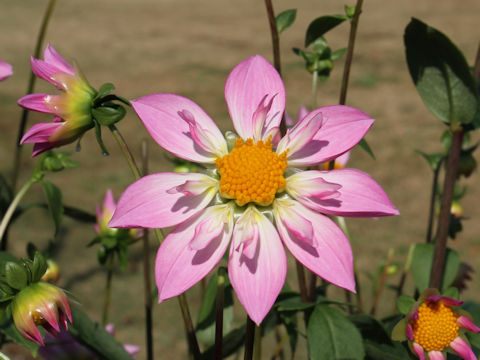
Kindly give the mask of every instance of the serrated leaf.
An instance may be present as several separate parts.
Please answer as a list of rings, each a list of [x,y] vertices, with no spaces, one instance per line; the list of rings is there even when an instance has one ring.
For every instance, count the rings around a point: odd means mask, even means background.
[[[35,254],[33,262],[31,269],[32,273],[32,282],[36,282],[40,280],[45,273],[47,269],[47,263],[44,257],[41,253],[37,251]]]
[[[479,104],[477,87],[464,56],[448,37],[436,29],[417,19],[413,18],[405,30],[404,38],[407,61],[411,77],[424,103],[435,116],[448,125],[452,121],[463,124],[468,124],[473,121]]]
[[[119,121],[125,116],[126,112],[125,108],[120,105],[112,105],[108,106],[104,106],[97,108],[91,110],[93,117],[97,120],[100,125],[107,126],[114,124]]]
[[[415,299],[409,296],[405,295],[401,295],[397,300],[397,307],[400,313],[404,315],[408,314],[408,313],[415,303]]]
[[[71,304],[71,308],[73,321],[71,325],[69,325],[69,332],[82,344],[86,346],[95,353],[101,356],[102,358],[120,360],[132,360],[132,358],[119,342],[116,341],[111,334],[106,331],[101,325],[92,321],[86,314],[73,304]]]
[[[344,15],[326,15],[318,18],[312,21],[307,29],[305,40],[305,47],[307,47],[317,39],[322,36],[329,31],[340,24],[344,21],[348,19],[348,17]]]
[[[59,188],[49,181],[44,179],[40,181],[43,188],[46,198],[50,214],[54,223],[55,229],[55,234],[57,234],[62,220],[64,211],[62,203],[62,194]]]
[[[311,315],[308,325],[307,330],[309,354],[313,360],[350,359],[364,359],[365,353],[363,342],[359,331],[351,321],[337,310],[327,305],[317,305]]]
[[[278,33],[281,33],[293,24],[296,18],[297,9],[290,9],[284,11],[277,15],[275,19]]]
[[[5,266],[5,278],[8,285],[12,288],[18,290],[23,289],[27,285],[28,279],[27,273],[25,268],[21,265],[15,262],[8,261]]]
[[[369,156],[374,160],[376,160],[375,156],[372,150],[369,145],[365,139],[361,139],[358,144]]]
[[[434,244],[416,244],[412,260],[412,274],[416,286],[421,294],[425,289],[429,288],[429,284],[431,268],[433,260],[434,248]],[[455,251],[447,248],[444,275],[442,285],[442,289],[448,288],[454,280],[458,272],[459,264],[460,266],[459,254]]]

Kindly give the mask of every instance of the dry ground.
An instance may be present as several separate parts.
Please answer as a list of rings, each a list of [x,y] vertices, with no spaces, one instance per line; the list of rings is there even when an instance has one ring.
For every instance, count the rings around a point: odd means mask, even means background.
[[[271,60],[270,36],[263,3],[259,0],[228,1],[146,0],[71,0],[58,2],[46,39],[68,59],[76,59],[91,83],[97,87],[105,82],[113,82],[122,96],[134,98],[155,92],[173,92],[192,98],[218,121],[223,131],[231,128],[223,96],[224,80],[234,65],[249,56],[258,53]],[[424,241],[431,172],[414,150],[440,151],[439,137],[444,127],[424,107],[412,84],[405,63],[402,33],[411,16],[417,17],[447,33],[464,52],[469,62],[473,62],[478,40],[478,20],[480,4],[477,0],[452,1],[414,0],[396,1],[366,0],[361,20],[347,103],[360,108],[378,120],[366,137],[378,158],[374,161],[358,148],[353,152],[351,166],[367,171],[382,185],[401,212],[401,216],[386,219],[349,221],[353,247],[363,292],[369,299],[370,285],[366,273],[375,269],[390,247],[396,249],[395,261],[403,262],[410,243]],[[12,166],[11,154],[14,147],[20,110],[14,102],[24,94],[29,70],[28,59],[32,52],[46,0],[2,0],[0,4],[0,58],[14,64],[15,76],[0,85],[0,172],[10,177]],[[102,157],[91,133],[82,142],[83,150],[73,156],[82,164],[81,168],[49,176],[64,192],[64,202],[91,211],[102,199],[106,189],[111,187],[117,196],[133,180],[116,146],[106,133],[105,138],[112,155],[107,158]],[[97,265],[95,251],[84,247],[94,235],[93,229],[66,219],[55,253],[63,273],[61,284],[69,289],[94,319],[100,319],[104,280],[103,270]],[[319,15],[343,12],[343,2],[333,0],[317,1],[295,1],[298,8],[297,22],[281,38],[283,68],[287,92],[287,110],[293,113],[310,99],[310,76],[304,70],[301,60],[292,53],[291,47],[303,47],[304,32],[309,22]],[[112,314],[121,341],[143,345],[143,300],[140,247],[132,250],[129,270],[124,273],[118,272],[114,278]],[[156,358],[184,358],[186,350],[179,312],[175,299],[154,308]],[[463,203],[465,215],[471,219],[465,223],[465,230],[452,245],[480,273],[478,227],[480,191],[478,187],[479,175],[477,171],[467,182],[469,193]],[[14,226],[11,232],[11,250],[22,257],[26,243],[30,241],[42,246],[51,236],[53,227],[43,211],[32,211]],[[142,139],[149,135],[131,111],[119,127],[137,154]],[[320,85],[318,103],[322,105],[337,104],[342,64],[340,60],[327,84]],[[163,151],[149,138],[152,172],[168,170]],[[328,40],[334,50],[345,46],[349,28],[345,25],[329,33]],[[31,146],[25,146],[21,178],[26,179],[35,164],[29,157]],[[479,299],[478,277],[464,295],[465,299]],[[200,300],[198,288],[188,294],[195,314]],[[293,7],[292,2],[284,0],[273,2],[277,12]],[[382,309],[385,315],[392,307],[386,292]],[[30,123],[50,120],[43,116],[32,114]],[[37,91],[53,91],[39,81]],[[42,198],[41,189],[32,191],[33,198]],[[243,310],[238,309],[239,321],[243,321]],[[152,259],[156,249],[152,246]]]

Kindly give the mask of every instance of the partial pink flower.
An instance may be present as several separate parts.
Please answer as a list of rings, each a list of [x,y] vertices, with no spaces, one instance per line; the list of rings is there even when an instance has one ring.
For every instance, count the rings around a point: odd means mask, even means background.
[[[0,60],[0,81],[2,81],[8,78],[13,74],[13,70],[11,65],[8,63],[4,61]]]
[[[355,291],[352,254],[348,240],[335,223],[322,213],[346,216],[367,217],[397,215],[398,211],[378,184],[366,174],[357,170],[316,171],[303,169],[334,159],[348,151],[360,141],[373,123],[373,118],[349,106],[329,106],[317,109],[305,115],[280,140],[279,127],[285,108],[285,89],[279,74],[262,56],[253,56],[238,64],[229,75],[225,88],[225,98],[237,135],[224,138],[212,119],[197,104],[181,96],[172,94],[154,94],[132,101],[133,107],[156,142],[171,153],[186,160],[206,164],[206,173],[160,173],[147,176],[130,185],[121,197],[109,227],[147,227],[158,228],[175,226],[158,250],[155,271],[160,301],[179,295],[199,281],[211,271],[229,248],[229,277],[240,301],[253,321],[260,324],[274,303],[285,281],[287,265],[283,243],[300,262],[319,276],[342,288]]]
[[[18,104],[26,109],[55,115],[52,123],[42,123],[34,125],[31,129],[26,132],[21,140],[21,144],[28,143],[34,143],[32,157],[53,148],[73,142],[80,138],[83,133],[94,126],[91,114],[91,108],[96,92],[88,83],[79,70],[68,63],[60,56],[52,46],[47,45],[44,54],[44,60],[31,58],[31,67],[35,75],[51,83],[62,93],[58,95],[52,95],[40,93],[27,95],[18,100]]]
[[[477,360],[464,335],[465,331],[480,332],[480,328],[475,325],[470,319],[469,315],[459,308],[463,302],[443,296],[438,295],[438,291],[431,289],[427,289],[422,295],[419,300],[413,307],[407,317],[398,323],[393,331],[394,336],[394,340],[408,340],[410,347],[420,360],[428,359],[431,360],[446,360],[446,352],[452,350],[463,359],[468,360]],[[405,328],[405,334],[403,337],[400,330]]]

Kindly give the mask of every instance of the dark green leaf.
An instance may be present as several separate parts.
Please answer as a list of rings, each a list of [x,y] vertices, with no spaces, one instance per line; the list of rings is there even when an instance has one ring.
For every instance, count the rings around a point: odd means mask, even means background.
[[[225,358],[233,354],[244,345],[245,339],[246,330],[246,326],[244,325],[231,331],[225,336],[223,338],[222,354],[222,358]],[[214,359],[215,351],[215,347],[216,346],[212,345],[205,350],[202,354],[201,359],[204,360],[209,360]]]
[[[421,150],[417,150],[415,151],[424,157],[424,159],[426,159],[433,171],[436,171],[441,164],[444,158],[444,155],[442,154],[427,154],[421,151]]]
[[[299,295],[295,297],[287,298],[287,299],[280,301],[279,301],[275,304],[280,312],[285,311],[302,311],[311,308],[315,306],[315,303],[311,302],[302,302],[302,301]]]
[[[126,351],[121,344],[114,339],[112,335],[107,332],[101,325],[92,321],[86,314],[73,304],[71,304],[73,322],[69,327],[69,331],[76,339],[78,341],[103,358],[107,359],[124,360],[131,360],[132,358]]]
[[[474,302],[468,301],[463,304],[462,308],[470,314],[473,319],[473,321],[476,325],[480,325],[480,304]],[[480,349],[480,333],[467,332],[466,334],[468,338],[468,339],[472,345]]]
[[[96,221],[96,215],[93,214],[85,211],[81,209],[65,205],[64,206],[64,215],[74,219],[78,221],[89,223],[95,223]]]
[[[307,330],[308,340],[308,346],[310,355],[312,360],[351,359],[364,359],[365,352],[361,335],[359,331],[351,321],[337,310],[327,305],[317,305],[312,313],[309,321]]]
[[[372,340],[376,342],[384,343],[389,344],[393,344],[387,332],[381,323],[373,317],[369,315],[365,314],[355,314],[349,316],[349,318],[361,332],[363,338]]]
[[[10,287],[14,289],[19,290],[23,289],[27,284],[28,278],[26,270],[23,266],[15,262],[8,261],[5,266],[5,275],[6,281]]]
[[[434,244],[416,244],[413,254],[412,265],[412,274],[416,285],[420,293],[429,287],[429,282],[434,250]],[[447,249],[446,258],[446,263],[443,281],[442,285],[442,289],[447,289],[456,277],[460,263],[459,262],[459,256],[457,252],[451,249]]]
[[[108,106],[104,106],[97,108],[91,109],[93,117],[97,120],[100,125],[107,126],[114,124],[119,121],[125,116],[126,112],[125,108],[120,105],[112,105]]]
[[[94,127],[96,139],[101,149],[104,156],[108,156],[109,154],[103,141],[101,134],[101,128],[100,124],[96,121],[94,121]]]
[[[296,18],[297,9],[290,9],[284,11],[277,15],[275,19],[278,33],[281,33],[293,24]]]
[[[400,313],[404,315],[408,313],[415,303],[415,299],[409,296],[405,295],[401,295],[397,300],[397,307]]]
[[[361,139],[359,143],[358,144],[361,148],[369,154],[374,160],[376,159],[374,154],[372,150],[369,145],[365,139]]]
[[[16,257],[9,253],[5,251],[0,251],[0,269],[4,269],[7,262],[17,262],[18,260]]]
[[[4,178],[0,173],[0,217],[4,218],[3,217],[4,212],[5,213],[13,199],[13,194],[11,190],[10,186]]]
[[[365,347],[367,355],[367,360],[405,360],[410,358],[409,352],[407,350],[400,342],[396,342],[392,345],[383,344],[374,342],[366,339],[365,343]]]
[[[111,83],[104,83],[100,88],[97,93],[96,98],[99,98],[103,97],[111,92],[115,89],[115,86]]]
[[[64,209],[62,203],[62,194],[59,188],[49,181],[42,179],[41,182],[46,198],[48,206],[55,228],[55,235],[58,232],[63,216]]]
[[[318,18],[311,22],[307,29],[305,41],[305,47],[307,47],[317,39],[322,36],[329,31],[340,24],[348,18],[344,15],[326,15]]]
[[[44,257],[41,253],[37,251],[34,256],[33,264],[31,268],[32,274],[32,282],[36,282],[40,280],[45,273],[47,269],[47,263]]]
[[[449,124],[453,119],[456,123],[469,124],[474,120],[478,105],[478,93],[475,82],[463,54],[451,41],[447,36],[417,19],[413,18],[405,30],[404,38],[407,61],[411,76],[420,95],[425,104],[433,114],[445,123]]]

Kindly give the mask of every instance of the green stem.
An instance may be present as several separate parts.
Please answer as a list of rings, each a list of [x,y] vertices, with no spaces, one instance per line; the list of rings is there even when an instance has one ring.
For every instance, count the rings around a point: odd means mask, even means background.
[[[256,326],[254,336],[255,336],[254,343],[254,360],[261,360],[262,348],[262,331],[261,326]]]
[[[28,118],[29,110],[23,109],[20,123],[18,131],[16,147],[15,151],[13,171],[12,180],[12,188],[14,192],[15,190],[18,179],[21,157],[22,146],[20,142],[24,134]],[[43,17],[40,29],[38,34],[34,52],[34,57],[39,59],[42,45],[46,32],[48,24],[56,4],[56,0],[50,0]],[[33,93],[36,77],[31,70],[30,74],[26,95]]]
[[[392,248],[388,252],[386,261],[384,266],[382,272],[377,290],[374,299],[370,312],[371,315],[374,315],[376,311],[380,296],[384,288],[385,283],[388,269],[393,259],[394,252]]]
[[[436,240],[434,254],[433,262],[431,270],[430,282],[429,287],[440,289],[442,284],[444,268],[448,234],[451,213],[450,215],[451,204],[453,199],[454,187],[457,175],[457,171],[464,134],[463,128],[453,132],[452,139],[452,143],[449,152],[442,196],[442,201],[438,220]]]
[[[114,256],[112,252],[109,256],[107,266],[107,274],[105,291],[104,304],[102,320],[103,327],[107,326],[108,320],[108,316],[111,300],[111,294],[112,282],[114,263]]]
[[[120,132],[116,127],[115,125],[110,125],[109,128],[111,131],[125,158],[136,180],[140,179],[141,175],[139,169],[131,152],[126,142]]]
[[[5,251],[7,245],[4,236],[9,223],[18,205],[31,186],[38,181],[38,177],[31,177],[19,191],[9,206],[0,224],[0,237],[1,241],[0,248]]]
[[[340,95],[339,104],[345,105],[349,79],[350,71],[353,58],[354,48],[356,36],[357,29],[362,6],[364,0],[357,0],[355,12],[351,21],[351,25],[348,45],[346,58],[345,62]]]
[[[250,318],[247,314],[246,332],[245,341],[245,345],[244,360],[253,360],[254,348],[255,330],[256,326],[254,322]]]
[[[182,314],[187,334],[187,337],[189,345],[189,350],[192,355],[194,360],[200,360],[201,355],[193,324],[190,314],[187,301],[184,293],[177,296]]]
[[[152,291],[151,287],[150,264],[149,234],[149,231],[145,228],[143,238],[143,242],[144,284],[145,319],[146,342],[147,356],[147,360],[153,360],[153,338],[152,331],[153,327],[152,312],[152,300],[151,295]],[[146,141],[142,141],[142,171],[144,176],[148,174],[148,149]]]
[[[312,93],[311,106],[311,110],[315,110],[317,107],[317,102],[318,82],[318,63],[319,62],[315,61],[314,66],[314,70],[312,76]]]
[[[309,297],[308,296],[306,283],[304,267],[303,266],[298,260],[295,260],[296,264],[297,276],[302,302],[308,302]]]
[[[219,267],[218,271],[217,286],[216,312],[215,342],[215,360],[222,360],[223,331],[223,323],[224,301],[224,289],[226,278],[226,269],[223,267]]]
[[[432,188],[430,202],[428,222],[427,229],[426,239],[426,243],[431,243],[432,241],[432,233],[434,217],[435,202],[437,191],[438,183],[438,179],[441,167],[443,160],[440,160],[437,166],[434,171],[434,175],[432,184]]]

